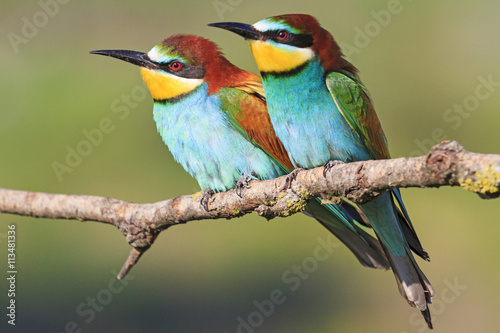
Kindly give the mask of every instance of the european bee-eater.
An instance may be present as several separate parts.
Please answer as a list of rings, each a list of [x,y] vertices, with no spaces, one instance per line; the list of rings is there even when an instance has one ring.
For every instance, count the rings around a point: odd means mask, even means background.
[[[201,37],[190,35],[173,35],[154,47],[147,53],[124,50],[98,50],[90,53],[110,56],[140,66],[141,74],[149,89],[154,101],[153,115],[158,131],[174,157],[190,175],[196,178],[203,191],[225,191],[235,187],[247,178],[270,179],[286,174],[294,169],[281,142],[276,136],[268,114],[261,81],[258,75],[238,68],[227,60],[214,43]],[[321,205],[318,200],[313,200],[306,206],[306,213],[313,216],[344,243],[364,266],[383,269],[391,269],[379,242],[355,223],[352,217],[356,217],[356,210],[345,201],[340,205]]]
[[[292,14],[268,18],[251,25],[233,22],[215,23],[210,25],[228,30],[243,36],[248,42],[261,74],[272,124],[278,137],[282,142],[295,168],[311,168],[325,165],[325,171],[332,167],[335,161],[347,162],[374,159],[390,159],[387,143],[368,91],[359,79],[357,69],[345,59],[338,45],[331,34],[320,26],[316,19],[310,15]],[[410,305],[420,309],[428,325],[432,329],[430,314],[427,305],[435,294],[433,288],[414,260],[410,248],[427,260],[429,258],[420,245],[403,203],[398,189],[381,194],[373,200],[360,206],[384,246],[402,295]],[[394,199],[399,203],[402,213],[396,207]]]

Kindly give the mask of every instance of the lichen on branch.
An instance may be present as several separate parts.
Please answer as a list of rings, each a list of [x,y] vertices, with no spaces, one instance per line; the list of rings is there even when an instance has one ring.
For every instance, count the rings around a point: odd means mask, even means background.
[[[207,212],[200,204],[201,197],[199,193],[181,196],[156,203],[138,204],[115,199],[95,196],[54,194],[0,189],[0,213],[5,213],[42,218],[63,219],[83,221],[95,221],[114,225],[124,234],[128,242],[134,247],[120,273],[118,278],[122,278],[134,266],[145,251],[153,244],[160,232],[172,226],[198,220],[238,217],[255,211],[260,215],[269,219],[279,216],[287,216],[303,211],[308,200],[319,196],[325,201],[336,202],[340,197],[344,197],[355,203],[365,203],[382,192],[393,188],[420,187],[460,186],[465,189],[479,194],[481,198],[495,198],[500,196],[500,155],[468,152],[455,141],[445,141],[433,147],[428,155],[412,158],[405,158],[363,161],[337,165],[324,175],[322,167],[299,172],[290,189],[284,190],[286,176],[264,181],[250,181],[250,188],[244,190],[241,197],[236,194],[234,190],[215,194],[209,199]]]

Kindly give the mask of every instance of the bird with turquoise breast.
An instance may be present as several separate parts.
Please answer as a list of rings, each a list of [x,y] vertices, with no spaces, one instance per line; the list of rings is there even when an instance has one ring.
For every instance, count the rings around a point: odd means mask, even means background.
[[[151,49],[148,53],[125,50],[100,50],[90,52],[120,59],[139,66],[142,76],[150,91],[154,101],[153,115],[159,132],[174,157],[198,182],[204,191],[224,191],[238,186],[243,178],[271,179],[285,174],[293,170],[293,166],[281,142],[276,136],[268,114],[262,84],[258,75],[238,68],[228,61],[213,42],[198,36],[188,35],[173,35]],[[318,200],[312,200],[306,207],[306,213],[314,217],[345,244],[365,267],[388,269],[389,265],[380,244],[354,221],[354,217],[361,221],[362,216],[346,202],[341,205],[321,205]]]
[[[214,23],[209,25],[228,30],[240,35],[246,39],[261,73],[271,121],[295,168],[310,168],[325,165],[325,172],[338,162],[346,162],[390,158],[387,142],[368,91],[359,78],[357,69],[344,58],[340,48],[330,33],[321,27],[313,16],[302,14],[288,14],[268,18],[251,25],[233,22]],[[384,192],[373,200],[360,206],[383,245],[395,275],[401,295],[412,305],[420,309],[429,327],[432,327],[430,313],[427,305],[435,294],[431,285],[416,263],[410,248],[426,260],[428,254],[423,250],[404,206],[399,190],[395,189],[390,192]]]

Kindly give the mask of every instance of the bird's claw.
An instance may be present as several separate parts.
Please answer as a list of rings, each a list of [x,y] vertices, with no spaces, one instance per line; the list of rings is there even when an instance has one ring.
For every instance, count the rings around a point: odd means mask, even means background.
[[[334,166],[342,164],[344,164],[344,162],[337,160],[330,160],[324,165],[323,174],[323,175],[326,179],[326,176],[327,172],[331,170]]]
[[[285,183],[282,189],[282,190],[286,190],[291,188],[293,182],[296,178],[299,172],[306,170],[308,170],[305,168],[297,168],[290,172],[286,178]]]
[[[235,193],[241,198],[242,196],[242,192],[243,188],[249,189],[248,188],[252,187],[248,185],[247,177],[245,175],[241,175],[243,176],[237,181],[235,189]]]
[[[209,190],[203,192],[201,196],[200,203],[200,204],[208,213],[208,203],[214,193],[214,191],[213,191],[209,189]]]

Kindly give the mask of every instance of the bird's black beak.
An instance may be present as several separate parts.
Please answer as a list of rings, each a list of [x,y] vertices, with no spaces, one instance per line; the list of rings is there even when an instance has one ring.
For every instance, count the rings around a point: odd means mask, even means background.
[[[209,26],[216,27],[231,31],[245,38],[245,39],[258,40],[262,38],[262,33],[256,30],[250,25],[242,23],[232,22],[221,22],[219,23],[212,23],[207,25]]]
[[[150,69],[157,69],[158,65],[150,60],[146,53],[136,51],[122,50],[97,50],[95,51],[90,51],[89,54],[98,54],[112,57],[143,67]]]

